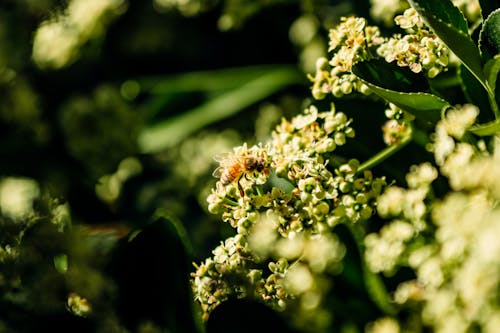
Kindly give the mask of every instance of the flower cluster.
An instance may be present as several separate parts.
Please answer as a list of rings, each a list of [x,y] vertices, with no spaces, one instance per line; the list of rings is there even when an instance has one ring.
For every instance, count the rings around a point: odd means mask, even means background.
[[[399,67],[408,67],[415,73],[424,72],[429,78],[433,78],[446,69],[449,62],[449,50],[441,40],[425,26],[424,22],[413,8],[409,8],[401,15],[396,16],[394,20],[398,26],[405,30],[405,34],[396,34],[390,38],[382,37],[379,28],[375,26],[369,26],[364,18],[354,17],[342,18],[341,23],[334,29],[330,30],[329,37],[329,50],[333,55],[330,60],[320,56],[316,63],[316,70],[314,76],[310,75],[309,79],[313,82],[312,91],[313,98],[323,99],[330,93],[337,97],[357,92],[367,95],[371,93],[370,89],[351,71],[353,66],[358,62],[372,59],[378,56],[383,58],[389,63],[395,61]]]
[[[331,315],[321,306],[330,287],[328,276],[340,272],[345,249],[331,229],[341,223],[359,223],[370,218],[375,210],[376,199],[386,185],[384,178],[374,178],[370,171],[358,172],[359,163],[355,159],[339,164],[333,153],[336,148],[345,144],[348,138],[355,137],[351,121],[344,113],[336,111],[332,103],[330,110],[321,112],[314,106],[307,107],[304,112],[288,121],[284,119],[276,128],[267,144],[249,147],[245,145],[238,147],[228,156],[218,157],[221,165],[215,173],[220,179],[208,197],[209,211],[221,215],[238,233],[234,238],[230,238],[213,251],[214,257],[197,266],[192,280],[195,297],[199,301],[206,316],[219,304],[231,296],[240,297],[254,297],[281,311],[286,310],[299,325],[308,325],[310,330],[328,325]]]
[[[175,8],[181,13],[186,16],[193,16],[205,11],[215,5],[218,2],[215,0],[204,1],[196,0],[152,0],[156,8],[162,11],[166,11],[171,10]]]
[[[336,67],[338,71],[346,72],[350,70],[355,63],[361,59],[366,59],[369,53],[371,48],[380,44],[384,41],[380,36],[380,32],[377,26],[368,26],[366,20],[362,18],[351,17],[347,18],[342,18],[340,23],[336,29],[330,30],[329,35],[330,40],[329,45],[329,51],[333,51],[334,55],[330,62],[332,66]]]
[[[394,23],[394,17],[398,14],[402,13],[406,9],[408,8],[408,2],[404,0],[370,0],[371,5],[370,8],[370,16],[378,22],[382,22],[386,26],[391,27]]]
[[[23,241],[27,234],[33,230],[36,226],[49,224],[55,234],[68,229],[70,222],[68,205],[55,199],[46,200],[38,183],[33,179],[17,177],[7,177],[0,179],[0,228],[2,232],[0,236],[0,293],[6,292],[20,288],[21,282],[18,271],[14,271],[13,267],[22,266],[31,252],[26,250],[29,245],[24,244]]]
[[[473,26],[477,24],[481,21],[481,9],[480,5],[479,0],[453,0],[454,5],[460,9],[464,14],[470,23],[471,22]]]
[[[103,29],[112,18],[124,12],[126,5],[125,0],[72,0],[64,12],[56,16],[52,19],[42,22],[34,36],[32,57],[36,64],[41,68],[48,68],[59,69],[69,64],[78,56],[79,48],[83,45],[90,39],[101,33]]]
[[[312,89],[312,95],[317,99],[323,99],[327,94],[332,93],[336,98],[356,91],[365,94],[369,94],[369,89],[356,76],[351,73],[352,66],[357,62],[363,60],[370,59],[375,52],[376,48],[384,42],[384,38],[380,36],[379,28],[375,26],[369,26],[364,18],[351,17],[347,18],[344,17],[339,25],[334,29],[330,30],[329,36],[330,40],[329,45],[329,51],[333,52],[333,56],[329,61],[325,58],[319,58],[316,64],[316,72],[315,76],[310,78],[314,83]]]
[[[431,184],[437,177],[437,171],[430,163],[426,163],[419,166],[414,167],[407,176],[408,190],[397,186],[391,186],[379,197],[377,208],[379,215],[384,218],[392,217],[396,219],[393,222],[382,227],[379,233],[370,234],[365,238],[366,252],[365,254],[368,265],[373,272],[383,272],[389,275],[393,274],[395,270],[399,260],[404,260],[405,243],[413,238],[419,233],[426,229],[426,223],[425,221],[428,216],[428,212],[425,200],[431,191]]]
[[[69,296],[68,294],[67,306],[68,310],[72,313],[78,316],[84,317],[91,313],[92,309],[92,308],[87,299],[82,297],[76,293],[72,292]]]
[[[468,143],[466,130],[473,124],[479,109],[469,104],[459,108],[449,110],[444,119],[436,125],[433,149],[440,174],[448,178],[450,190],[441,200],[434,200],[431,206],[428,201],[433,198],[432,184],[438,175],[438,170],[428,163],[413,168],[407,177],[408,189],[392,186],[383,193],[378,202],[379,216],[393,219],[377,233],[371,234],[365,238],[366,250],[365,256],[371,270],[388,274],[395,274],[399,266],[408,266],[415,271],[415,279],[400,283],[394,294],[394,301],[404,307],[415,310],[421,309],[419,321],[436,332],[465,332],[475,327],[484,332],[494,332],[498,327],[500,315],[500,300],[496,292],[500,284],[500,261],[497,254],[500,249],[494,238],[500,231],[500,213],[496,204],[500,196],[500,174],[498,164],[498,138],[494,143],[493,152],[489,153],[483,141]]]
[[[403,14],[395,17],[395,23],[407,32],[405,35],[395,35],[377,49],[377,53],[381,56],[388,62],[396,61],[399,67],[409,67],[413,72],[417,73],[424,72],[428,77],[433,78],[445,69],[448,64],[448,60],[449,52],[446,46],[439,40],[437,36],[433,33],[425,26],[423,21],[413,8],[409,8]]]
[[[262,285],[262,270],[257,268],[257,258],[251,253],[245,238],[240,235],[227,239],[212,251],[214,257],[206,259],[202,264],[196,266],[197,270],[193,275],[193,287],[196,300],[200,303],[205,319],[207,319],[208,314],[218,305],[232,296],[239,297],[246,297],[254,294],[250,290],[258,285]]]
[[[384,140],[389,147],[361,166],[357,160],[338,157],[336,149],[355,135],[350,119],[333,105],[325,112],[312,105],[290,120],[283,120],[272,133],[269,142],[249,147],[239,146],[227,157],[218,159],[221,164],[215,175],[220,178],[208,199],[210,212],[218,214],[236,230],[237,235],[213,250],[214,257],[197,266],[192,282],[196,299],[200,302],[206,319],[215,307],[230,297],[250,297],[262,301],[290,318],[292,322],[306,331],[320,331],[330,325],[332,313],[326,310],[327,294],[334,289],[332,282],[341,271],[348,244],[337,237],[346,225],[362,255],[363,276],[367,292],[383,314],[365,327],[367,332],[469,332],[473,330],[495,332],[500,326],[500,260],[498,254],[500,247],[494,238],[500,231],[500,211],[497,204],[500,197],[500,139],[494,138],[491,143],[479,140],[469,131],[475,123],[480,110],[473,105],[439,107],[442,116],[428,142],[422,138],[424,134],[415,118],[404,110],[406,104],[389,95],[379,94],[392,101],[385,113],[388,120],[383,128]],[[388,38],[382,37],[377,27],[368,26],[364,18],[347,17],[329,34],[331,59],[320,57],[316,63],[316,75],[311,77],[313,98],[322,99],[331,94],[338,97],[355,92],[370,94],[370,89],[353,74],[353,65],[379,57],[432,79],[446,70],[449,62],[449,49],[426,25],[415,9],[409,8],[393,20],[405,32]],[[415,142],[434,153],[434,161],[412,166],[406,177],[406,186],[387,186],[385,178],[377,178],[367,169],[410,140],[413,130]],[[395,282],[388,293],[379,273]],[[380,219],[372,219],[375,211]]]
[[[85,166],[90,174],[97,179],[104,174],[109,174],[115,171],[119,163],[125,158],[133,155],[137,150],[137,137],[142,125],[141,115],[133,111],[131,105],[125,101],[116,88],[109,85],[103,85],[94,90],[90,96],[80,95],[71,98],[61,105],[59,116],[60,124],[68,152]]]
[[[393,103],[388,103],[388,107],[385,111],[385,115],[388,119],[382,127],[383,139],[387,146],[400,144],[403,141],[411,136],[412,132],[412,121],[416,118],[411,114],[404,111]]]
[[[382,129],[384,142],[388,145],[394,145],[399,143],[405,138],[411,135],[411,128],[408,123],[404,122],[400,122],[396,120],[392,119],[392,120],[387,121],[384,125]]]
[[[391,27],[394,23],[393,18],[397,15],[403,13],[404,10],[408,8],[408,2],[405,0],[370,0],[371,5],[370,10],[370,14],[373,19],[389,27]],[[477,24],[481,17],[481,8],[478,0],[452,0],[453,4],[463,12],[465,16],[473,25]]]

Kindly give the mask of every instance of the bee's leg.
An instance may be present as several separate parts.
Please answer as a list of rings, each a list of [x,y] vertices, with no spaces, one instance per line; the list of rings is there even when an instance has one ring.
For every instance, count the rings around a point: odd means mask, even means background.
[[[238,188],[240,193],[240,196],[243,197],[245,196],[244,193],[243,187],[241,186],[240,181],[242,177],[240,176],[237,181]]]

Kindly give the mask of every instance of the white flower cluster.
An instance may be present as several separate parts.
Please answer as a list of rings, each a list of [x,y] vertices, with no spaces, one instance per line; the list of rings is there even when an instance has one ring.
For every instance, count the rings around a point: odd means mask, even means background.
[[[38,183],[32,179],[8,177],[0,180],[0,210],[1,214],[14,220],[19,220],[27,217],[31,214],[33,214],[33,201],[40,196],[40,191]]]
[[[0,227],[3,231],[0,241],[0,264],[8,263],[18,260],[21,254],[20,245],[25,234],[26,230],[48,217],[53,225],[55,225],[58,231],[65,231],[70,224],[69,204],[57,202],[59,200],[50,200],[47,204],[46,210],[42,213],[39,206],[43,206],[42,202],[45,200],[38,182],[30,178],[12,177],[0,178]],[[6,277],[0,271],[0,287],[13,281],[7,281]]]
[[[428,210],[425,201],[431,190],[431,183],[438,177],[437,170],[428,163],[416,167],[415,166],[407,176],[407,181],[409,188],[405,189],[397,186],[391,186],[379,197],[377,209],[380,216],[384,218],[396,218],[393,222],[382,227],[379,233],[372,233],[365,237],[366,252],[365,254],[368,266],[373,272],[383,272],[388,275],[394,274],[397,266],[405,260],[406,243],[411,240],[426,229],[426,219],[428,215]]]
[[[215,0],[203,0],[205,1],[197,0],[153,0],[153,3],[159,11],[166,11],[176,9],[182,14],[186,16],[194,16],[202,12],[216,4],[218,2]]]
[[[370,0],[370,16],[375,20],[382,23],[387,27],[393,26],[394,22],[394,17],[398,14],[402,13],[409,6],[407,0]]]
[[[337,147],[345,144],[348,138],[354,137],[351,121],[344,113],[336,111],[332,103],[330,110],[321,112],[314,106],[310,106],[301,114],[290,120],[283,120],[276,128],[267,144],[249,147],[245,145],[235,148],[228,158],[220,159],[221,167],[215,172],[220,178],[208,199],[210,212],[218,214],[237,231],[237,247],[229,240],[212,252],[214,256],[198,267],[193,276],[193,288],[197,299],[201,304],[206,316],[217,305],[231,295],[238,297],[256,297],[276,309],[286,310],[296,324],[308,326],[308,330],[314,331],[329,324],[332,315],[323,307],[325,296],[330,289],[329,276],[339,273],[345,249],[331,229],[341,223],[360,223],[370,218],[374,212],[376,199],[386,185],[384,178],[376,178],[368,171],[361,173],[357,171],[359,164],[356,160],[330,165],[330,159],[335,160],[333,153]],[[225,272],[235,272],[246,287],[236,287],[227,280],[232,275]]]
[[[369,324],[366,330],[366,333],[400,333],[400,329],[398,321],[392,318],[388,317],[384,317],[379,319],[374,322]]]
[[[379,28],[375,26],[369,26],[364,18],[351,17],[347,18],[343,17],[341,22],[335,29],[331,29],[329,35],[330,40],[329,45],[329,52],[333,52],[333,56],[329,61],[325,58],[319,58],[316,64],[316,72],[314,77],[310,76],[310,80],[314,82],[312,89],[312,94],[314,98],[321,99],[331,92],[336,98],[356,91],[365,94],[370,94],[369,88],[359,80],[356,76],[351,73],[352,66],[359,61],[371,58],[370,54],[375,52],[375,48],[384,42],[384,38],[380,36]]]
[[[446,46],[440,41],[438,37],[425,26],[423,21],[418,14],[413,8],[409,8],[403,14],[395,17],[395,23],[407,32],[405,35],[395,35],[378,48],[377,52],[381,56],[388,62],[396,61],[399,67],[404,67],[408,66],[413,72],[418,73],[423,71],[428,77],[432,78],[436,76],[445,69],[449,61],[449,52]]]
[[[407,0],[370,0],[370,16],[376,21],[381,22],[386,26],[391,27],[394,23],[393,18],[397,15],[403,13],[403,11],[409,7]],[[469,21],[475,25],[481,18],[481,9],[478,0],[452,0],[453,4],[461,10]]]
[[[403,141],[408,138],[412,135],[412,121],[416,118],[411,114],[404,111],[400,108],[394,104],[389,102],[386,110],[385,111],[385,115],[388,119],[382,127],[383,139],[387,146],[400,144]]]
[[[400,121],[392,119],[386,122],[382,128],[384,142],[389,146],[398,144],[404,139],[411,135],[411,128],[408,122]]]
[[[414,270],[415,279],[401,283],[394,292],[394,302],[414,311],[421,310],[419,321],[434,332],[469,332],[472,328],[482,332],[497,332],[500,322],[500,298],[497,291],[500,286],[500,243],[496,239],[500,231],[500,211],[496,204],[500,198],[500,142],[496,137],[491,154],[482,142],[470,142],[466,131],[474,122],[478,112],[477,107],[466,105],[448,111],[445,118],[437,124],[434,140],[434,155],[441,174],[448,178],[450,190],[441,200],[430,200],[434,195],[431,184],[437,177],[437,170],[429,164],[424,164],[412,170],[407,177],[408,189],[391,186],[380,198],[378,204],[379,214],[385,218],[393,218],[392,222],[384,226],[379,233],[369,235],[365,238],[366,250],[365,257],[372,271],[396,274],[398,266],[407,266]],[[411,324],[402,322],[402,326]],[[417,200],[411,199],[416,194]]]
[[[429,78],[433,78],[446,69],[449,62],[449,50],[441,40],[425,26],[424,22],[413,8],[409,8],[401,15],[394,17],[395,23],[407,32],[403,35],[397,34],[390,38],[382,37],[379,28],[375,26],[369,26],[364,18],[354,17],[342,18],[340,23],[335,29],[331,29],[329,35],[330,40],[329,51],[333,54],[330,60],[323,57],[319,58],[316,63],[316,71],[314,75],[310,75],[309,79],[313,82],[312,91],[313,98],[322,99],[331,94],[338,97],[357,92],[367,95],[371,93],[369,88],[351,72],[352,68],[357,62],[370,60],[378,55],[390,63],[394,61],[401,67],[409,67],[411,71],[417,73],[424,72]]]
[[[245,297],[254,295],[255,291],[255,298],[264,295],[270,298],[272,286],[271,279],[267,285],[267,292],[261,289],[266,283],[262,276],[262,269],[254,269],[258,260],[250,251],[246,238],[240,235],[234,237],[228,238],[212,251],[214,258],[209,258],[199,265],[196,265],[197,271],[191,274],[193,278],[192,283],[195,298],[200,304],[206,320],[209,314],[217,305],[226,300],[231,296],[238,297]],[[285,298],[287,294],[281,293],[281,297]]]
[[[32,57],[35,63],[41,68],[46,68],[59,69],[69,64],[77,58],[81,47],[90,39],[102,33],[105,27],[112,18],[123,13],[126,7],[126,0],[71,0],[68,6],[64,12],[46,21],[42,22],[35,34],[33,44]]]
[[[480,22],[481,18],[481,9],[480,5],[479,0],[452,0],[452,1],[456,7],[457,7],[463,12],[465,16],[468,20],[470,22],[474,25]]]

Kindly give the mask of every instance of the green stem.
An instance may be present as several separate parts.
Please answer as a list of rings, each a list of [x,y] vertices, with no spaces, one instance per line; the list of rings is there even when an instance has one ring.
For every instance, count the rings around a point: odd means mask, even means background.
[[[384,284],[380,276],[369,270],[364,257],[364,240],[365,232],[360,224],[346,223],[346,225],[350,231],[355,241],[360,255],[360,259],[364,282],[369,296],[382,312],[389,316],[394,316],[397,311],[393,304],[391,302],[390,297]]]
[[[261,187],[260,186],[256,186],[255,188],[258,196],[263,196],[263,192]]]
[[[361,173],[381,163],[401,149],[405,146],[412,141],[413,137],[409,135],[407,137],[403,138],[403,140],[398,144],[390,146],[384,149],[360,165],[356,173]]]
[[[231,199],[227,197],[224,197],[223,199],[223,203],[227,204],[231,206],[238,206],[239,204],[238,202]]]
[[[495,96],[492,90],[491,89],[487,89],[489,102],[496,119],[499,119],[500,117],[500,112],[498,104],[497,104]]]

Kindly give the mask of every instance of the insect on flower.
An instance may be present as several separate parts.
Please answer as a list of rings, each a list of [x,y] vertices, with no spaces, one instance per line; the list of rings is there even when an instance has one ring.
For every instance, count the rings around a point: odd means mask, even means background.
[[[232,153],[223,153],[215,156],[214,159],[221,165],[213,171],[213,176],[220,179],[222,185],[227,185],[235,181],[237,181],[239,191],[241,196],[244,197],[244,192],[240,182],[241,178],[252,172],[269,172],[266,168],[264,156],[255,156],[247,154],[246,155],[238,156]]]

